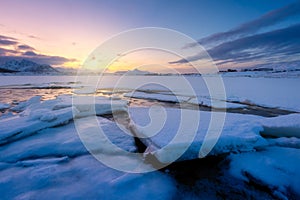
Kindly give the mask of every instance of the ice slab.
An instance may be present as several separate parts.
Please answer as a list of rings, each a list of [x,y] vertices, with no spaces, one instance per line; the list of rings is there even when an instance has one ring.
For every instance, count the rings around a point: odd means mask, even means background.
[[[8,109],[10,106],[9,104],[3,103],[0,102],[0,110]]]
[[[66,125],[54,128],[50,128],[39,131],[35,134],[29,137],[23,139],[17,140],[9,144],[1,146],[0,149],[1,153],[0,158],[0,162],[15,163],[19,161],[35,159],[47,157],[46,158],[74,157],[83,155],[88,154],[88,152],[82,143],[79,137],[76,129],[74,123],[70,123]],[[136,147],[134,141],[132,137],[126,134],[113,122],[101,117],[97,117],[99,125],[107,135],[107,138],[116,145],[126,151],[131,152],[136,152]],[[98,148],[99,151],[104,152],[103,145],[99,144],[94,144],[95,148]],[[88,131],[89,124],[88,126],[89,121],[85,120],[87,129],[82,131]],[[105,151],[109,151],[106,148]]]
[[[177,96],[170,94],[166,94],[150,92],[146,93],[147,92],[138,92],[136,91],[134,92],[127,93],[123,96],[128,97],[130,97],[142,99],[148,99],[162,101],[177,103],[178,102],[187,102],[190,98],[191,97],[181,96]]]
[[[130,173],[121,172],[106,166],[98,161],[91,155],[87,151],[79,138],[73,122],[63,126],[44,129],[29,137],[20,139],[0,147],[0,191],[2,199],[47,199],[51,198],[64,199],[133,199],[137,198],[142,199],[173,199],[176,192],[176,183],[171,177],[158,171],[146,174]],[[108,139],[121,148],[130,152],[135,152],[136,148],[134,143],[134,139],[128,135],[124,135],[122,130],[113,122],[101,117],[97,117],[99,124],[106,134]],[[121,163],[124,165],[132,163],[131,158],[117,155],[107,149],[103,149],[103,144],[94,144],[102,154],[104,154],[115,163]],[[90,128],[88,117],[78,119],[84,120],[85,128],[82,132],[88,132]]]
[[[78,98],[75,105],[72,101],[73,99],[70,95],[68,96],[61,96],[54,100],[50,100],[41,102],[39,96],[34,97],[25,102],[20,103],[15,109],[21,112],[19,115],[5,118],[0,120],[0,144],[4,144],[35,133],[40,130],[51,127],[57,126],[64,125],[70,122],[75,117],[84,117],[92,115],[99,115],[110,114],[114,111],[127,111],[127,102],[120,100],[113,101],[107,98],[98,97],[100,98],[79,96],[73,98]]]
[[[289,114],[291,115],[286,115],[273,118],[266,119],[262,121],[262,125],[264,129],[262,133],[263,135],[271,137],[295,137],[300,138],[300,114]]]
[[[137,126],[138,132],[144,137],[149,137],[140,139],[144,142],[160,162],[167,163],[173,160],[183,149],[188,148],[182,156],[177,160],[189,160],[198,158],[200,148],[203,142],[208,129],[211,116],[211,112],[200,112],[200,122],[197,128],[195,137],[190,141],[191,138],[193,138],[194,128],[191,123],[195,120],[193,117],[199,111],[191,110],[184,110],[185,114],[184,116],[191,116],[186,119],[192,125],[184,129],[180,128],[181,110],[170,108],[165,108],[166,116],[166,121],[164,121],[161,128],[154,133],[151,127],[151,121],[156,118],[163,120],[162,116],[163,114],[161,110],[152,110],[150,117],[147,108],[130,108],[130,114],[131,118]],[[258,123],[263,117],[247,115],[227,113],[225,123],[218,141],[210,153],[210,155],[215,155],[233,152],[253,151],[255,148],[267,145],[267,141],[259,134],[263,127]],[[215,133],[216,129],[212,128],[211,136],[210,139],[212,140],[216,137]],[[179,139],[172,141],[178,133],[181,135]],[[166,151],[159,151],[159,149],[166,147],[167,145],[168,147]]]
[[[247,107],[247,105],[236,103],[231,103],[221,100],[213,99],[213,100],[208,97],[204,96],[193,97],[189,96],[182,96],[181,94],[177,94],[167,93],[163,91],[159,91],[158,88],[157,89],[151,92],[142,92],[138,91],[127,93],[123,96],[128,97],[130,97],[142,99],[148,99],[161,101],[177,103],[182,103],[182,102],[191,104],[200,105],[208,107],[211,107],[219,109],[223,109],[232,108],[232,109],[243,108]]]
[[[211,97],[201,96],[197,96],[199,97],[194,97],[189,100],[188,103],[199,105],[208,106],[206,107],[211,107],[219,109],[231,109],[246,108],[247,106],[247,105],[236,103],[230,103],[223,100],[213,99],[209,98]]]

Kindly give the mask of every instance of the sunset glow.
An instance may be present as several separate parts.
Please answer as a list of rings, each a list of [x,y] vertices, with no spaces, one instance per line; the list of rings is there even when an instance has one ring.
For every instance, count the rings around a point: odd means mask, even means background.
[[[242,2],[231,1],[227,3],[218,1],[192,1],[188,3],[181,1],[176,1],[171,4],[166,1],[139,1],[133,0],[126,3],[120,0],[106,1],[73,1],[63,0],[45,1],[31,0],[27,1],[14,0],[10,1],[1,1],[0,14],[1,47],[0,56],[5,57],[23,57],[54,66],[77,68],[81,66],[90,53],[103,42],[123,31],[135,28],[151,26],[168,28],[179,31],[200,42],[206,49],[212,58],[220,68],[251,66],[255,63],[260,64],[268,63],[272,60],[277,62],[297,60],[297,52],[287,55],[277,51],[267,53],[263,48],[274,49],[266,46],[273,45],[266,38],[275,37],[279,44],[284,43],[282,39],[290,31],[296,32],[298,28],[299,16],[295,9],[299,7],[299,3],[292,4],[293,0],[285,1],[281,0],[275,2],[267,1],[263,3],[257,0],[247,7],[243,6]],[[160,53],[139,55],[133,53],[114,62],[109,71],[123,71],[141,65],[155,64],[168,65],[183,72],[189,72],[189,64],[173,56]],[[248,28],[255,24],[265,24],[255,30]],[[165,71],[156,67],[149,71]],[[257,43],[255,48],[251,47],[252,40]],[[230,57],[238,51],[245,53]],[[256,56],[260,54],[265,54],[257,60]],[[231,46],[232,50],[228,51],[227,45]],[[290,37],[297,39],[296,34]],[[289,13],[284,16],[280,13]],[[288,49],[290,44],[286,44]]]

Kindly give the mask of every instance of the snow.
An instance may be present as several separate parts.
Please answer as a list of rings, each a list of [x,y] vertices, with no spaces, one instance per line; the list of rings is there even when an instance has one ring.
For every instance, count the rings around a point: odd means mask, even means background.
[[[281,116],[264,120],[261,122],[264,129],[262,133],[263,135],[271,137],[295,137],[300,138],[300,114],[291,114],[289,115]]]
[[[300,194],[300,175],[299,171],[300,165],[300,160],[298,159],[300,155],[300,149],[289,148],[279,147],[270,147],[262,151],[252,152],[240,154],[233,154],[229,157],[230,163],[230,171],[233,176],[239,179],[243,180],[247,182],[253,181],[257,184],[261,185],[270,189],[274,196],[281,199],[288,199],[288,194],[290,190],[294,193],[299,196]]]
[[[155,155],[158,160],[163,163],[167,163],[177,158],[180,160],[189,160],[198,158],[200,148],[204,141],[204,139],[208,129],[211,116],[211,112],[199,112],[194,110],[182,110],[170,108],[165,108],[166,118],[162,117],[162,110],[154,110],[148,116],[148,109],[144,108],[130,108],[130,115],[132,119],[137,126],[139,133],[146,138],[140,139],[146,143],[150,143],[149,148],[153,150],[151,153]],[[233,152],[253,151],[254,149],[268,144],[266,140],[261,137],[259,133],[262,129],[261,125],[257,122],[263,118],[258,116],[227,113],[225,123],[219,140],[210,153],[210,155],[215,155]],[[152,118],[157,118],[161,120],[166,120],[163,124],[162,128],[154,134],[152,129],[148,127]],[[179,128],[179,123],[181,123],[184,117],[188,117],[185,120],[189,121],[189,126],[185,126],[184,129]],[[200,122],[199,126],[194,126],[192,122],[199,113],[200,115]],[[214,135],[216,130],[215,126],[208,135],[211,135],[210,140],[216,139]],[[195,127],[196,129],[196,133],[195,137],[193,136]],[[179,154],[185,150],[187,150],[183,155]],[[158,150],[166,147],[168,148],[165,150]],[[180,137],[174,140],[172,140],[178,136]],[[143,127],[148,125],[147,129]],[[183,114],[180,112],[186,112]],[[174,122],[178,122],[175,125]]]
[[[300,84],[300,78],[284,78],[280,79],[276,78],[260,78],[238,77],[226,77],[228,78],[223,78],[226,90],[227,100],[230,101],[234,101],[243,102],[255,105],[263,106],[273,108],[279,108],[294,111],[300,111],[300,102],[297,100],[300,99],[300,93],[298,92]]]
[[[299,88],[300,84],[300,78],[265,78],[261,77],[257,78],[245,77],[222,77],[222,78],[226,92],[226,99],[221,99],[213,98],[222,101],[229,101],[229,103],[241,103],[250,104],[274,108],[279,108],[294,111],[300,111],[300,102],[298,101],[300,98]],[[194,90],[193,94],[187,88],[186,83],[182,84],[179,78],[175,76],[158,76],[154,77],[140,76],[128,76],[128,78],[122,81],[119,76],[108,76],[103,78],[103,80],[98,83],[98,88],[124,88],[133,90],[141,88],[142,84],[146,86],[151,84],[148,88],[148,90],[162,90],[161,86],[168,87],[169,91],[168,92],[172,91],[177,96],[185,96],[189,97],[193,96],[202,96],[207,97],[211,96],[205,83],[204,78],[209,82],[213,82],[215,77],[211,76],[193,77],[184,77],[184,80],[191,84]],[[163,92],[166,94],[166,88]],[[215,85],[211,86],[215,88]]]

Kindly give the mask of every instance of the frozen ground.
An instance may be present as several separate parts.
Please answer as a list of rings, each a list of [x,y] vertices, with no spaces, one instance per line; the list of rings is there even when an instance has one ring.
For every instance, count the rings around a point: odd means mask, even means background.
[[[166,199],[186,198],[191,199],[205,198],[214,199],[230,198],[299,199],[299,183],[300,113],[299,78],[278,78],[224,77],[227,99],[212,99],[222,103],[213,104],[203,80],[199,77],[187,77],[196,91],[194,95],[176,86],[176,77],[138,77],[132,81],[126,81],[112,92],[112,88],[118,77],[110,77],[94,90],[97,94],[94,107],[85,100],[93,97],[87,92],[80,92],[81,86],[88,87],[72,77],[36,77],[23,77],[12,80],[12,77],[0,77],[0,92],[5,91],[5,97],[0,97],[0,171],[0,187],[1,199],[77,199],[81,198],[94,199]],[[91,129],[88,118],[96,114],[98,123],[108,134],[106,139],[125,151],[134,152],[140,151],[132,134],[138,134],[147,146],[144,156],[152,154],[161,162],[167,163],[178,157],[178,164],[162,170],[144,174],[136,174],[121,172],[110,168],[97,161],[86,149],[79,138],[73,121],[74,117],[85,122],[84,132],[89,133]],[[224,126],[219,139],[207,158],[197,159],[212,115],[222,113],[228,108]],[[95,151],[106,155],[110,160],[126,165],[134,162],[130,157],[121,156],[116,152],[98,144],[91,138],[90,140]],[[112,119],[112,112],[126,113],[128,109],[130,118],[127,126],[119,126],[116,119]],[[61,95],[55,90],[66,89],[72,94],[71,88],[76,89],[77,106],[73,106],[71,95]],[[218,108],[217,112],[194,110],[194,104],[211,108],[215,105],[226,105]],[[291,114],[282,111],[277,113],[276,117],[267,117],[262,113],[280,109],[295,112]],[[50,93],[38,96],[34,93],[26,94],[28,90],[40,90],[41,88]],[[243,114],[245,109],[265,109],[255,113]],[[136,105],[131,99],[143,99],[148,104]],[[212,127],[210,141],[214,140],[216,127]],[[186,120],[188,126],[179,129],[181,120]],[[191,105],[186,109],[179,109],[178,103]],[[158,150],[167,146],[166,152]],[[195,121],[200,115],[199,126]],[[163,83],[164,87],[152,83]],[[182,156],[179,151],[186,149]],[[13,94],[17,90],[20,97]],[[149,111],[149,105],[159,105],[152,107]],[[177,133],[180,137],[173,140]],[[183,176],[190,181],[183,181]],[[24,98],[29,100],[20,103]]]

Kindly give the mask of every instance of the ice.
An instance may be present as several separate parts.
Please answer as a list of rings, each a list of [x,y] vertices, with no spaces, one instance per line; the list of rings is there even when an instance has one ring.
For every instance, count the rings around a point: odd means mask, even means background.
[[[0,111],[3,110],[7,109],[11,106],[9,104],[3,103],[0,102]]]
[[[23,76],[20,78],[13,78],[3,76],[0,81],[0,85],[18,85],[33,84],[37,85],[54,83],[55,81],[56,86],[63,85],[67,83],[78,82],[77,87],[86,87],[90,86],[84,82],[89,79],[89,84],[93,84],[93,88],[98,83],[96,88],[101,89],[105,89],[112,88],[116,90],[124,89],[133,91],[134,90],[147,93],[147,92],[152,91],[157,93],[170,95],[172,91],[177,96],[185,96],[189,97],[194,96],[202,96],[209,97],[210,95],[205,82],[202,78],[211,79],[215,77],[204,76],[200,77],[185,76],[184,79],[192,86],[195,91],[193,95],[181,84],[179,84],[177,76],[128,76],[127,79],[118,83],[120,76],[103,76],[99,83],[98,81],[99,77],[95,76],[84,77],[78,78],[70,76],[63,77],[61,76],[50,76],[52,77],[37,76],[33,81],[31,77]],[[294,111],[300,111],[300,105],[299,101],[300,97],[299,88],[300,82],[300,78],[275,78],[253,77],[228,77],[226,76],[222,78],[226,92],[226,99],[216,99],[222,101],[229,101],[229,103],[238,103],[238,102],[274,108],[279,108]],[[231,104],[228,106],[237,106]]]
[[[300,164],[300,160],[298,159],[300,156],[300,149],[289,148],[279,147],[270,147],[262,151],[245,153],[241,154],[233,154],[229,157],[230,161],[230,171],[233,176],[239,179],[243,180],[247,182],[253,182],[263,187],[269,188],[270,192],[273,193],[274,197],[282,199],[289,199],[288,194],[291,192],[298,196],[300,195],[300,176],[299,172]]]
[[[176,192],[176,184],[172,178],[158,171],[145,174],[135,174],[121,172],[106,166],[95,159],[86,149],[79,137],[73,122],[63,126],[52,128],[43,129],[28,137],[20,139],[0,147],[0,191],[2,199],[46,199],[53,198],[80,199],[84,198],[91,199],[133,199],[137,198],[142,199],[173,199]],[[132,152],[136,151],[134,139],[128,135],[124,134],[122,130],[113,122],[101,117],[97,117],[100,127],[108,134],[107,136],[114,144],[127,151]],[[132,163],[131,157],[121,157],[108,149],[104,149],[103,144],[94,144],[103,154],[107,154],[108,158],[112,160],[116,163],[120,162],[124,165]],[[79,120],[85,120],[86,129],[83,132],[89,132],[88,116]]]
[[[300,139],[295,137],[281,137],[279,138],[269,138],[267,139],[269,143],[270,146],[278,146],[285,147],[296,148],[300,149]]]
[[[153,154],[163,163],[167,163],[178,156],[180,152],[188,146],[191,138],[192,138],[192,143],[185,153],[178,160],[189,160],[199,158],[199,151],[202,144],[210,122],[211,114],[212,113],[200,111],[200,123],[195,137],[193,140],[193,123],[190,123],[190,126],[183,129],[179,129],[179,125],[182,119],[180,109],[165,108],[166,115],[166,120],[163,124],[163,127],[153,136],[153,130],[148,128],[142,128],[148,125],[151,121],[146,108],[130,108],[130,116],[137,126],[140,134],[150,138],[142,138],[141,140],[145,142],[152,151],[154,150]],[[263,127],[259,123],[259,121],[264,118],[257,116],[227,113],[225,124],[220,137],[217,143],[210,153],[210,155],[215,155],[233,152],[237,152],[252,151],[256,148],[268,145],[267,141],[259,134]],[[186,120],[192,122],[198,111],[192,110],[184,110],[185,114]],[[162,112],[158,110],[151,113],[151,118],[158,118],[162,120]],[[170,142],[177,134],[181,134],[180,139]],[[159,149],[166,147],[168,145],[168,151],[156,151]],[[214,139],[214,128],[211,133],[212,137],[209,139]]]
[[[271,137],[295,137],[300,138],[300,114],[289,114],[291,115],[286,115],[268,119],[266,119],[262,121],[262,125],[264,129],[262,133],[263,135]]]
[[[33,104],[35,104],[40,103],[41,99],[41,96],[35,96],[33,97],[28,100],[24,102],[21,102],[16,106],[11,109],[12,111],[19,112],[26,110],[24,109]]]
[[[51,198],[66,199],[175,199],[178,185],[168,174],[157,171],[145,174],[134,174],[122,172],[112,169],[99,162],[90,154],[79,138],[73,119],[83,122],[83,132],[88,133],[85,137],[91,136],[89,140],[93,150],[100,152],[113,162],[122,165],[132,165],[136,160],[106,147],[109,140],[115,145],[130,153],[137,151],[133,138],[122,131],[116,123],[100,116],[118,111],[127,112],[127,101],[116,98],[95,97],[86,95],[91,90],[75,97],[64,95],[53,100],[41,101],[41,96],[34,97],[11,108],[4,104],[0,105],[17,113],[6,113],[0,117],[0,191],[2,199],[47,199]],[[274,198],[288,198],[291,193],[299,197],[300,143],[300,114],[293,114],[271,118],[267,118],[251,115],[227,113],[224,128],[218,141],[210,153],[210,156],[218,155],[229,156],[231,174],[236,178],[272,191]],[[192,110],[171,108],[152,109],[150,118],[146,108],[130,108],[130,115],[136,124],[139,136],[150,137],[140,139],[148,145],[145,155],[152,152],[162,163],[169,163],[175,156],[180,155],[178,161],[189,160],[199,158],[199,151],[204,139],[211,117],[215,112],[200,112],[200,123],[197,127],[196,136],[192,139],[196,112]],[[279,108],[294,111],[300,111],[299,78],[225,77],[223,79],[226,92],[226,99],[212,99],[219,105],[227,105],[226,108],[242,109],[249,105],[254,107],[257,105],[275,109]],[[115,89],[122,92],[135,91],[126,95],[132,97],[165,101],[199,104],[210,107],[212,103],[207,87],[201,77],[185,77],[195,89],[195,93],[191,94],[181,87],[176,76],[147,77],[149,76],[129,77],[131,81],[115,86],[119,76],[105,76],[96,88]],[[25,77],[19,78],[4,77],[0,79],[0,85],[14,86],[25,88],[54,88],[67,87],[69,83],[74,82],[75,77]],[[94,133],[90,119],[92,115],[107,134],[102,146],[93,139]],[[179,129],[181,120],[181,112],[183,112],[190,127]],[[70,87],[80,88],[86,87],[83,83],[76,83]],[[173,141],[178,129],[182,135],[179,139]],[[165,152],[157,150],[166,146],[172,142]],[[163,125],[162,128],[150,125],[151,123]],[[215,139],[213,128],[212,135],[209,141]],[[163,109],[165,109],[166,123],[164,119]],[[186,147],[186,153],[180,154]],[[193,141],[189,147],[190,137]],[[160,87],[157,82],[163,83]],[[163,87],[169,85],[170,89]],[[96,81],[99,77],[93,77]]]
[[[293,111],[300,111],[300,104],[298,100],[300,96],[299,90],[300,80],[299,78],[282,78],[244,77],[222,77],[222,78],[226,92],[226,99],[221,99],[215,98],[215,100],[225,101],[229,101],[229,103],[237,103],[257,105],[272,108],[278,108]],[[182,85],[177,76],[168,76],[146,77],[148,76],[128,77],[129,81],[124,81],[118,84],[116,84],[120,78],[119,76],[112,77],[108,76],[103,78],[103,80],[99,82],[98,88],[125,88],[129,90],[135,90],[146,93],[153,90],[155,93],[166,94],[170,95],[170,91],[177,96],[185,96],[189,97],[194,96],[200,96],[209,97],[211,96],[209,92],[208,87],[204,81],[204,77],[209,81],[215,77],[204,76],[198,77],[186,76],[185,79],[193,88],[195,92],[192,94]],[[140,86],[145,84],[144,88]],[[229,104],[229,106],[238,106]],[[155,84],[148,84],[150,83],[157,83]],[[209,87],[215,87],[214,85]],[[203,101],[201,98],[199,101]]]
[[[191,127],[186,127],[182,130],[178,128],[183,117],[187,117],[187,120],[191,122],[196,119],[193,116],[199,111],[191,110],[185,110],[186,115],[182,115],[182,110],[171,108],[165,108],[164,112],[159,110],[155,111],[144,108],[130,108],[130,114],[132,119],[135,123],[139,133],[145,138],[140,138],[148,147],[147,153],[152,152],[161,162],[166,163],[176,157],[178,153],[188,147],[190,143],[190,139],[192,139],[192,143],[185,153],[181,156],[179,160],[189,160],[197,158],[200,148],[204,141],[204,137],[208,129],[212,113],[208,112],[200,111],[200,123],[195,138],[193,139],[194,128],[190,122]],[[233,152],[239,152],[252,151],[265,146],[282,146],[299,148],[300,140],[299,138],[300,114],[293,114],[277,117],[270,118],[241,114],[227,113],[224,126],[218,141],[210,153],[210,155],[215,155]],[[182,134],[180,140],[172,141],[177,134]],[[158,150],[165,147],[170,143],[166,152]],[[275,137],[279,139],[267,139],[264,137]],[[157,129],[153,129],[151,123],[157,123],[153,126]],[[156,126],[161,127],[163,123],[163,127],[158,130]],[[214,135],[214,129],[210,134]],[[166,111],[166,116],[163,115]],[[155,121],[162,121],[159,123]],[[158,120],[153,120],[157,118]]]
[[[231,109],[244,108],[248,106],[246,105],[235,103],[231,103],[224,101],[216,99],[211,99],[210,97],[204,96],[197,96],[199,97],[194,97],[189,100],[188,103],[200,105],[208,107],[211,107],[219,109]]]
[[[34,76],[34,78],[31,76],[1,76],[0,83],[1,86],[5,86],[16,85],[20,86],[21,85],[25,86],[28,85],[33,85],[33,84],[37,86],[53,84],[61,86],[63,85],[70,86],[70,83],[74,83],[76,78],[77,77],[71,76]]]
[[[177,103],[186,103],[200,105],[208,107],[211,107],[219,109],[224,109],[228,108],[234,109],[239,108],[243,108],[247,107],[247,105],[235,103],[231,103],[214,99],[210,99],[210,97],[202,96],[195,97],[185,96],[178,95],[162,91],[144,92],[135,91],[133,92],[127,93],[123,96],[128,97],[130,97],[142,99],[148,99],[161,101]]]
[[[42,118],[47,115],[49,114],[47,113],[39,113],[45,111],[43,110],[36,110],[32,115],[28,116],[19,116],[8,118],[7,118],[0,120],[0,132],[1,130],[0,139],[0,144],[3,144],[8,143],[13,141],[30,135],[35,133],[40,130],[47,128],[66,124],[73,118],[72,109],[70,108],[60,109],[62,110],[53,111],[52,114],[56,117],[51,121],[41,121],[40,118]],[[38,115],[34,113],[38,111]]]
[[[4,199],[89,199],[170,199],[174,198],[173,194],[176,193],[176,187],[174,181],[169,177],[159,172],[155,172],[147,174],[128,174],[125,178],[123,173],[107,167],[97,161],[91,155],[86,155],[62,161],[53,159],[45,164],[45,161],[24,167],[19,164],[9,164],[7,168],[1,170],[0,185],[1,198]],[[123,176],[124,179],[120,181],[113,181]]]
[[[178,102],[186,102],[191,98],[189,97],[181,96],[177,96],[166,94],[156,93],[150,92],[152,93],[140,92],[134,91],[136,92],[127,93],[123,96],[128,97],[130,97],[142,99],[148,99],[162,101],[177,103]]]
[[[112,101],[107,98],[101,97],[83,96],[73,97],[69,95],[65,95],[57,98],[58,99],[41,102],[39,96],[34,97],[25,102],[22,102],[13,109],[16,111],[22,112],[18,116],[8,117],[0,120],[0,144],[4,144],[33,134],[40,130],[51,127],[68,124],[74,117],[83,117],[93,115],[99,115],[110,114],[114,111],[127,111],[127,102],[122,100]],[[75,105],[71,104],[73,99],[77,99]]]
[[[62,157],[66,156],[71,158],[77,156],[83,155],[88,153],[77,134],[77,130],[75,128],[74,123],[70,123],[70,124],[63,126],[55,128],[50,128],[39,131],[35,134],[31,136],[24,139],[15,141],[9,144],[0,147],[0,151],[2,152],[0,156],[0,162],[16,162],[19,160],[26,160],[36,158],[48,157],[51,158]],[[101,117],[98,117],[98,123],[106,133],[110,133],[107,136],[113,143],[117,145],[121,148],[127,151],[135,153],[136,149],[133,138],[128,135],[124,134],[118,127],[115,123]],[[104,147],[100,144],[95,144],[96,148],[100,149]],[[87,127],[84,131],[88,131]],[[85,122],[89,123],[87,119]]]

